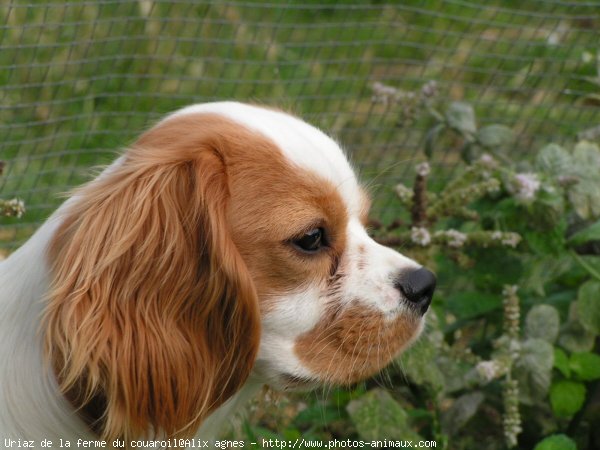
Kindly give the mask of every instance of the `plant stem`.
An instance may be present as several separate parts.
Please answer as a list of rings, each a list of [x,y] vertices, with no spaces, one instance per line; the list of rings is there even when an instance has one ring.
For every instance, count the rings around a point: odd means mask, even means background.
[[[414,192],[413,199],[413,204],[411,210],[411,219],[413,227],[421,227],[426,225],[427,219],[427,176],[419,173],[416,176],[413,191]]]

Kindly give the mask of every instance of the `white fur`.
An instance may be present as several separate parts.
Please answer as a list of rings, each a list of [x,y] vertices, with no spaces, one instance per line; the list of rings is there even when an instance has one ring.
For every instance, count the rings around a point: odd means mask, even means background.
[[[43,362],[41,335],[39,328],[39,322],[43,306],[42,301],[48,286],[48,271],[45,254],[46,247],[59,223],[57,213],[45,223],[26,244],[0,264],[0,439],[9,438],[33,439],[37,441],[62,437],[72,439],[91,437],[84,425],[73,412],[71,407],[59,394],[56,382]]]
[[[314,374],[308,369],[304,367],[296,356],[294,350],[295,340],[301,335],[310,331],[319,321],[323,314],[325,305],[321,298],[321,290],[316,286],[312,286],[300,292],[287,295],[283,298],[276,298],[274,310],[266,313],[262,321],[262,332],[259,351],[255,370],[261,377],[268,380],[270,385],[280,386],[279,375],[287,374],[305,378],[314,378]]]
[[[357,220],[351,220],[348,225],[348,235],[350,239],[348,252],[346,258],[347,263],[351,265],[347,270],[350,275],[344,287],[345,291],[344,300],[357,299],[364,304],[380,311],[390,318],[403,311],[400,292],[393,286],[394,278],[400,270],[416,269],[420,267],[417,263],[393,250],[379,244],[369,237],[364,228]],[[363,257],[366,262],[364,269],[360,269],[356,266],[359,256],[356,251],[362,245],[365,253]]]
[[[60,394],[51,370],[44,366],[39,322],[48,285],[49,271],[46,261],[46,248],[61,220],[60,209],[37,232],[25,245],[0,264],[0,438],[50,440],[56,442],[60,439],[94,439],[71,406]],[[333,140],[315,128],[289,115],[272,110],[230,102],[189,106],[173,114],[169,118],[199,112],[220,114],[268,137],[280,148],[289,161],[313,172],[335,185],[340,193],[350,218],[347,230],[347,249],[340,263],[346,273],[342,301],[348,301],[358,298],[366,307],[375,308],[393,317],[401,312],[400,294],[393,286],[393,276],[403,269],[419,267],[415,262],[378,244],[369,237],[358,219],[361,207],[360,190],[355,175],[342,150]],[[303,366],[293,352],[295,338],[312,329],[323,315],[324,286],[308,286],[277,299],[277,306],[263,317],[263,332],[255,371],[244,388],[205,421],[198,433],[202,439],[213,439],[226,418],[265,381],[278,386],[278,375],[285,374],[312,378],[318,376]],[[358,266],[359,248],[363,249],[366,266],[360,270]],[[113,164],[124,163],[122,157]]]

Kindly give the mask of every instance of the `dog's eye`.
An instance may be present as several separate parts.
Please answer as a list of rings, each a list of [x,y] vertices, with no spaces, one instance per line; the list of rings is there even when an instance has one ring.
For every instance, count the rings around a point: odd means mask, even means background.
[[[301,237],[293,240],[292,243],[297,247],[302,250],[306,252],[313,253],[319,250],[323,246],[325,245],[324,233],[323,228],[316,228],[311,230],[306,233]]]

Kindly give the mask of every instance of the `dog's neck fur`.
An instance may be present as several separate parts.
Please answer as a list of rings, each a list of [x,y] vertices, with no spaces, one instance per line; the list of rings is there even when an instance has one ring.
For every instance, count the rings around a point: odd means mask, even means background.
[[[67,436],[89,438],[86,428],[73,411],[67,401],[61,396],[49,366],[44,363],[42,351],[42,338],[39,328],[39,324],[43,308],[43,299],[49,284],[49,273],[45,253],[47,245],[58,224],[56,215],[40,228],[30,240],[6,260],[0,263],[0,436],[16,439],[52,439],[48,436],[61,437],[57,433]]]
[[[89,429],[70,403],[60,392],[50,365],[44,362],[42,335],[40,327],[45,295],[49,287],[49,268],[46,252],[47,246],[59,224],[63,205],[34,235],[30,240],[7,259],[0,262],[0,438],[42,441],[47,438],[56,444],[60,439],[74,441],[80,438],[90,440],[99,439]],[[197,434],[198,438],[205,440],[214,439],[235,410],[256,392],[261,384],[249,380],[238,393],[206,419]]]

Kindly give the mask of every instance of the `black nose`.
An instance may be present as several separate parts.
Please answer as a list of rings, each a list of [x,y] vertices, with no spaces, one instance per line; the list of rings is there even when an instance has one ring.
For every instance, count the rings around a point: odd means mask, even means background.
[[[404,272],[396,279],[395,286],[411,304],[417,306],[422,314],[426,312],[430,304],[436,285],[436,277],[432,272],[422,267],[416,270],[408,272]]]

